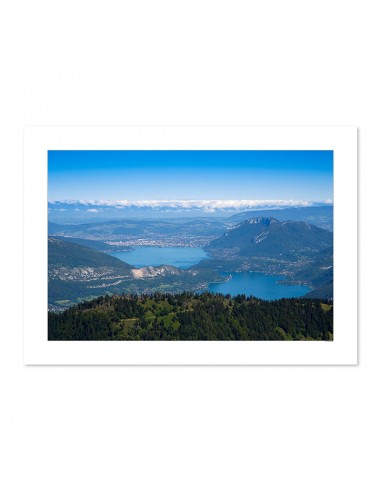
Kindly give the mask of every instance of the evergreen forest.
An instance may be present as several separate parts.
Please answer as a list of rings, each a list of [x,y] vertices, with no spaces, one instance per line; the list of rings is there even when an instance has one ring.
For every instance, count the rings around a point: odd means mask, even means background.
[[[98,340],[159,340],[198,341],[256,340],[260,341],[315,340],[333,341],[333,304],[325,300],[301,298],[292,298],[269,301],[243,295],[239,295],[235,297],[207,292],[200,294],[185,292],[178,294],[157,293],[145,295],[102,296],[90,301],[83,302],[60,313],[48,312],[48,340],[81,340],[85,341]]]

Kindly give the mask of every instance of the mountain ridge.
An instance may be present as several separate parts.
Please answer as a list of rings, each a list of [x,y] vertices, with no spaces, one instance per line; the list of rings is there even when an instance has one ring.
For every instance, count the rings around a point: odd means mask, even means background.
[[[232,222],[241,222],[250,218],[270,215],[280,221],[285,221],[289,220],[298,221],[303,221],[328,230],[333,231],[333,205],[326,205],[324,206],[296,207],[292,207],[270,210],[261,210],[240,212],[229,217]]]
[[[206,248],[209,252],[223,249],[227,255],[231,249],[231,255],[256,256],[260,256],[289,255],[293,253],[313,253],[333,246],[333,235],[328,231],[308,223],[301,221],[285,221],[281,222],[273,217],[257,217],[245,220],[219,238],[211,241]]]

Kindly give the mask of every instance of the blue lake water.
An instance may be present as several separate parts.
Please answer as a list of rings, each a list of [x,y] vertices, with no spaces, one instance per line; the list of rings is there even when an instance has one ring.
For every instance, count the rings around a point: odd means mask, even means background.
[[[113,256],[136,267],[148,266],[169,265],[184,269],[196,264],[209,256],[207,254],[203,249],[194,247],[165,247],[143,246],[134,246],[134,251],[118,252],[112,253]]]
[[[241,294],[250,295],[267,300],[272,300],[287,297],[298,297],[307,293],[310,289],[306,286],[294,285],[285,285],[277,282],[285,279],[284,277],[254,272],[236,272],[232,273],[224,273],[225,276],[230,275],[231,279],[226,282],[214,283],[210,284],[207,290],[216,293],[236,295]],[[171,265],[184,269],[196,264],[209,256],[200,248],[184,247],[166,247],[136,246],[133,251],[112,253],[112,255],[127,263],[136,267],[149,266],[147,265],[156,266],[164,264]]]
[[[207,290],[216,293],[236,295],[241,294],[248,296],[254,296],[262,299],[269,300],[291,297],[298,297],[307,293],[310,289],[306,286],[294,285],[286,285],[278,283],[286,277],[265,274],[257,272],[235,272],[229,274],[231,277],[230,281],[210,284]]]

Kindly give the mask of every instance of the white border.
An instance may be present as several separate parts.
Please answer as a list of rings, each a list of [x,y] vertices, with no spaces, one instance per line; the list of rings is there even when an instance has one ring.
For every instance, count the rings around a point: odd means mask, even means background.
[[[353,127],[31,127],[24,130],[24,364],[33,364],[230,364],[235,365],[290,364],[357,364],[357,129]],[[47,337],[47,150],[182,150],[334,150],[334,342],[238,342],[234,341],[208,342],[125,342],[48,342]]]

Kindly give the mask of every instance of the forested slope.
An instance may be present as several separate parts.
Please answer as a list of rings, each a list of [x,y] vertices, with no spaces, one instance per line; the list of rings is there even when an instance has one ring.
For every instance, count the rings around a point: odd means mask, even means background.
[[[107,296],[83,303],[58,314],[48,313],[49,340],[56,340],[333,340],[333,308],[332,304],[310,299],[283,299],[275,301],[266,301],[241,295],[234,298],[208,293],[199,294],[185,293],[174,295],[157,293],[153,295]]]

